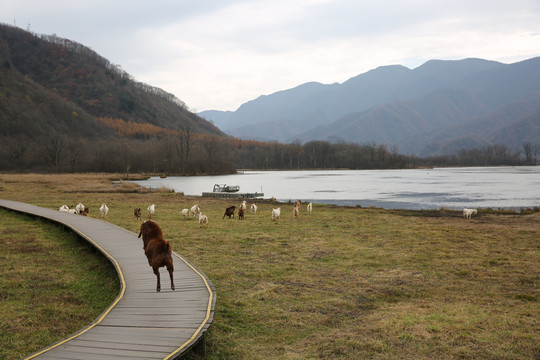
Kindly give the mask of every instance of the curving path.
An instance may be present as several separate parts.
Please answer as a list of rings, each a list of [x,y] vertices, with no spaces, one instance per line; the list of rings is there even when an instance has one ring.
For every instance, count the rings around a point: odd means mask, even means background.
[[[160,293],[155,292],[156,278],[148,264],[142,249],[142,240],[135,234],[109,223],[97,219],[65,213],[24,203],[0,199],[0,206],[9,209],[38,216],[66,226],[91,243],[107,256],[114,265],[120,278],[121,288],[120,294],[107,310],[90,325],[69,337],[29,356],[25,359],[174,359],[179,357],[201,340],[212,322],[215,304],[215,290],[210,280],[199,270],[179,254],[174,253],[174,276],[176,291],[170,291],[170,281],[162,281],[162,289]],[[168,279],[168,274],[162,273],[162,279]]]

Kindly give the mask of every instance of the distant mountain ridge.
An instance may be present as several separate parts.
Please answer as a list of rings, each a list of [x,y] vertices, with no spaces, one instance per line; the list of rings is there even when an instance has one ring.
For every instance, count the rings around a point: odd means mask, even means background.
[[[308,83],[249,101],[215,122],[226,133],[244,139],[271,140],[282,142],[324,140],[333,142],[343,141],[361,144],[371,142],[396,146],[399,152],[424,156],[454,153],[462,149],[468,149],[487,144],[499,144],[515,147],[526,141],[540,144],[540,118],[533,116],[540,111],[540,57],[512,64],[507,64],[475,58],[454,61],[432,60],[412,70],[400,65],[382,66],[352,78],[341,84]],[[203,111],[200,116],[211,120],[220,113]],[[525,126],[529,128],[526,132],[519,129]]]

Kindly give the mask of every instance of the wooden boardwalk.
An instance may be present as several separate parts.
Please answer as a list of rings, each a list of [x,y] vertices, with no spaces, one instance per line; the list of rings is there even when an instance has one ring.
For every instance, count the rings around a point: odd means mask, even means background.
[[[9,209],[38,216],[66,226],[91,243],[109,258],[116,268],[121,284],[120,294],[107,310],[91,324],[69,337],[31,355],[27,359],[174,359],[181,356],[203,338],[213,319],[216,296],[212,283],[202,272],[176,252],[173,256],[176,291],[171,291],[168,273],[162,268],[162,289],[160,293],[156,292],[156,277],[149,266],[142,248],[142,240],[132,233],[115,225],[97,219],[65,213],[24,203],[0,199],[0,206]]]

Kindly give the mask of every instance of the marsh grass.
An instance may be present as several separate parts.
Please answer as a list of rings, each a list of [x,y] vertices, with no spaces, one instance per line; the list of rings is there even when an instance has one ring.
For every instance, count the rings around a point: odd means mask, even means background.
[[[187,197],[171,192],[92,192],[92,181],[85,185],[85,192],[65,192],[61,183],[76,181],[80,175],[66,176],[63,180],[42,178],[2,183],[2,197],[54,208],[66,203],[82,202],[91,208],[90,216],[98,217],[97,208],[105,201],[111,209],[107,220],[136,233],[140,224],[132,216],[134,207],[145,209],[151,203],[156,203],[156,214],[153,219],[160,224],[174,248],[199,267],[213,282],[217,290],[216,314],[207,342],[207,359],[392,359],[403,358],[426,359],[530,359],[540,357],[539,343],[540,213],[481,212],[471,220],[464,220],[458,212],[448,210],[423,212],[315,205],[313,215],[308,216],[303,206],[299,219],[292,219],[293,204],[279,204],[269,200],[258,201],[259,210],[256,216],[248,212],[245,220],[221,218],[226,207],[240,201]],[[180,210],[197,203],[209,218],[209,228],[200,228],[196,220],[181,220]],[[282,218],[275,223],[270,220],[271,208],[282,207]],[[95,175],[96,187],[106,186],[110,175]]]
[[[1,345],[0,359],[18,359],[66,337],[90,323],[109,306],[118,294],[119,286],[117,275],[112,265],[82,240],[54,225],[37,219],[0,209],[1,226],[0,235],[0,314],[1,324],[0,341]]]

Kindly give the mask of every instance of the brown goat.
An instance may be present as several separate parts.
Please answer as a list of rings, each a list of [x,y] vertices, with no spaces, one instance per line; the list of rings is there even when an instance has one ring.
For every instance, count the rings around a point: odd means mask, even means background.
[[[293,218],[298,218],[299,214],[299,206],[295,206],[293,210]]]
[[[139,220],[141,216],[141,208],[134,208],[134,215],[137,220]]]
[[[243,220],[244,218],[244,209],[242,208],[240,208],[238,212],[238,218],[239,220]]]
[[[156,291],[160,292],[161,287],[160,282],[160,277],[159,268],[165,266],[170,275],[171,285],[171,289],[175,290],[173,279],[173,273],[174,269],[173,264],[173,260],[171,255],[172,251],[170,243],[168,241],[164,240],[162,231],[158,224],[150,220],[146,220],[141,225],[138,237],[143,239],[143,248],[149,264],[153,269],[153,271],[157,278],[157,287]]]
[[[234,214],[235,212],[236,206],[231,206],[227,208],[226,209],[223,218],[226,216],[230,217],[229,218],[230,220],[231,216],[234,218]]]

